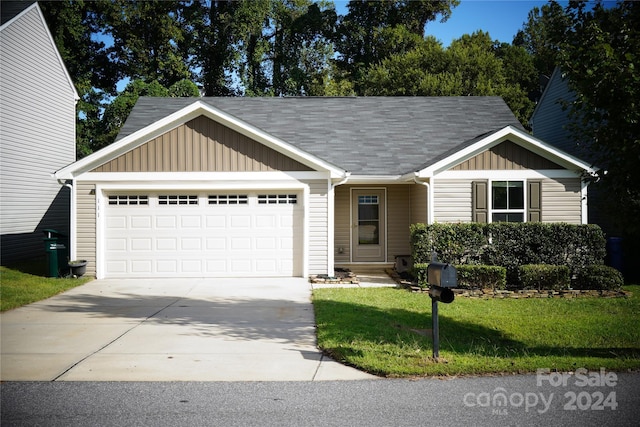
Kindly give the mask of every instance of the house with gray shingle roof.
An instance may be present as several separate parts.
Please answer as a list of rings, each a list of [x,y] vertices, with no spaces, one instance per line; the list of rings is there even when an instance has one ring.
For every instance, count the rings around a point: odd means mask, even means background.
[[[140,98],[113,144],[55,172],[55,178],[73,182],[72,257],[89,261],[89,272],[99,277],[200,277],[333,275],[335,266],[392,265],[396,257],[410,254],[409,228],[412,223],[522,221],[586,223],[586,183],[580,178],[584,172],[593,172],[588,164],[529,135],[500,97],[487,97],[155,98]]]

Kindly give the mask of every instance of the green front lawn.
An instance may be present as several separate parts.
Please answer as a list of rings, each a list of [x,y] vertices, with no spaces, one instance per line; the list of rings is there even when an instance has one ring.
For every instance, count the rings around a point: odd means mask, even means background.
[[[45,299],[92,280],[90,277],[75,278],[49,278],[25,273],[5,267],[0,267],[0,311],[4,311]]]
[[[349,289],[320,289],[313,292],[319,346],[335,359],[374,374],[393,377],[535,372],[539,367],[571,372],[577,368],[623,370],[640,368],[640,329],[638,323],[640,312],[640,286],[624,287],[633,293],[629,298],[521,299],[478,299],[458,298],[451,304],[439,303],[440,343],[440,362],[432,360],[431,319],[431,300],[427,294],[389,288]]]

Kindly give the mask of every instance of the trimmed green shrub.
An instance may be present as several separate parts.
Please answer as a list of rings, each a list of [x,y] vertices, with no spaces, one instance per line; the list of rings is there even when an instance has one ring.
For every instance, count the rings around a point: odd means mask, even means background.
[[[577,272],[573,285],[573,289],[590,290],[617,290],[621,288],[624,283],[623,275],[616,269],[612,267],[604,265],[590,265]]]
[[[432,225],[416,224],[411,226],[412,257],[416,263],[429,263],[433,250],[437,253],[439,261],[465,265],[488,265],[501,266],[507,268],[507,283],[511,286],[520,286],[519,266],[530,264],[566,265],[572,275],[589,265],[604,263],[606,241],[602,231],[597,225],[578,225],[562,223],[465,223],[443,224],[437,223]]]
[[[506,271],[505,267],[480,265],[456,265],[457,279],[457,288],[466,289],[505,289],[506,285]],[[420,287],[428,287],[428,277],[427,275],[428,263],[414,264],[414,274]]]
[[[427,273],[428,263],[414,263],[413,268],[413,274],[419,286],[424,288],[428,286],[428,280]]]
[[[570,271],[568,267],[563,265],[531,264],[519,266],[520,284],[521,289],[554,290],[561,290],[568,289],[571,283],[570,276]]]
[[[477,223],[466,223],[450,224],[436,223],[428,226],[424,224],[411,224],[411,240],[414,262],[421,263],[430,263],[433,250],[437,253],[438,261],[454,264],[479,264],[484,249],[488,243],[487,237],[483,231],[483,224]]]
[[[456,265],[457,272],[458,288],[467,289],[497,289],[501,290],[506,288],[506,268],[498,266],[478,265]]]

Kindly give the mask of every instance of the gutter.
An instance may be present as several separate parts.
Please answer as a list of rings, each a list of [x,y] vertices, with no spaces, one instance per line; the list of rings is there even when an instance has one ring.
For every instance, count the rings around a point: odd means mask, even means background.
[[[431,220],[432,216],[431,213],[431,209],[432,205],[431,201],[430,182],[420,181],[418,179],[419,172],[415,172],[413,179],[413,181],[417,184],[425,186],[427,190],[427,224],[431,224]]]

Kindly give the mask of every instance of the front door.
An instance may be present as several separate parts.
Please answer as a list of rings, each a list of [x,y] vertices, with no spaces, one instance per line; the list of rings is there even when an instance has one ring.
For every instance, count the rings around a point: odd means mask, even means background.
[[[386,261],[385,250],[386,245],[385,216],[385,189],[353,189],[352,194],[352,262],[382,262]]]

